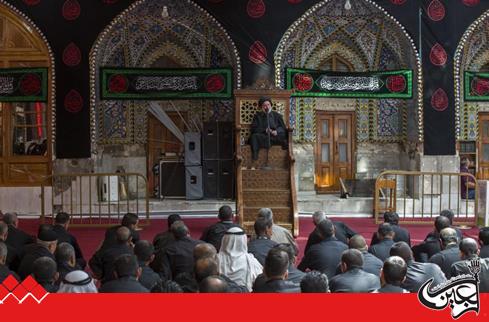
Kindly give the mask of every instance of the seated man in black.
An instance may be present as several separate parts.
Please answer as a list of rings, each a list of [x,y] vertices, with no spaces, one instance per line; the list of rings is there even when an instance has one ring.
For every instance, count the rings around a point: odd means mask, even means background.
[[[271,240],[272,232],[272,222],[262,217],[260,217],[255,220],[254,228],[256,235],[256,239],[249,241],[248,246],[248,252],[254,255],[256,259],[260,262],[260,264],[264,265],[267,255],[270,249],[274,247],[277,243]]]
[[[219,222],[216,223],[206,228],[201,237],[200,240],[204,241],[213,245],[218,252],[220,249],[221,241],[226,231],[230,228],[235,227],[240,225],[233,223],[233,212],[230,206],[224,205],[219,208],[218,216]]]
[[[53,227],[52,229],[57,233],[58,239],[59,244],[64,242],[68,243],[74,247],[76,262],[80,267],[80,269],[84,269],[86,265],[86,262],[84,258],[80,247],[75,236],[74,236],[68,232],[68,228],[70,223],[70,214],[63,212],[61,212],[56,215]]]
[[[114,263],[116,279],[110,281],[102,285],[100,289],[100,293],[148,293],[149,291],[142,285],[138,281],[139,276],[140,278],[141,270],[138,264],[136,256],[129,254],[123,254],[118,257]]]
[[[253,292],[258,293],[300,293],[300,285],[287,281],[289,261],[288,253],[278,248],[272,248],[268,254],[265,261],[264,272],[267,278],[266,282],[260,285],[255,285],[253,288]]]
[[[479,291],[485,293],[489,293],[489,258],[481,258],[478,256],[479,252],[478,245],[474,239],[470,238],[466,238],[461,241],[459,245],[460,255],[461,260],[456,262],[452,264],[451,271],[451,276],[453,277],[466,274],[470,275],[471,273],[469,266],[471,266],[471,261],[478,259],[480,260],[479,287]]]
[[[311,271],[306,274],[300,283],[301,293],[329,293],[329,284],[327,276],[317,271]]]
[[[384,216],[384,223],[389,223],[394,231],[395,235],[394,236],[394,242],[402,241],[406,242],[411,247],[410,235],[409,231],[399,226],[399,215],[395,212],[389,212],[389,211],[384,213],[383,218]],[[373,233],[371,241],[371,246],[380,242],[377,236],[377,233]]]
[[[479,234],[479,242],[481,246],[479,256],[482,258],[489,258],[489,227],[484,227],[480,229]]]
[[[397,256],[390,256],[384,262],[381,275],[381,279],[382,287],[373,293],[409,293],[408,291],[401,287],[402,284],[406,278],[407,270],[407,264],[401,257]]]
[[[258,104],[262,111],[255,114],[251,125],[251,133],[249,141],[252,153],[252,158],[255,162],[258,159],[259,149],[263,148],[268,149],[272,145],[281,145],[286,148],[286,127],[282,115],[272,110],[272,100],[268,97],[261,97],[258,102]]]
[[[59,286],[57,283],[59,276],[56,263],[52,258],[48,257],[39,257],[33,262],[32,267],[32,274],[34,278],[47,292],[54,293],[58,291]]]

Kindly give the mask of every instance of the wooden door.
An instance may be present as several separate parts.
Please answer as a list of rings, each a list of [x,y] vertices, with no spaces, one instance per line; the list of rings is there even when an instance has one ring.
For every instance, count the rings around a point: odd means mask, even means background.
[[[316,188],[318,192],[338,192],[340,189],[339,178],[345,179],[349,179],[353,177],[353,143],[354,139],[353,126],[353,113],[322,112],[318,111],[316,116],[317,120],[316,169]]]
[[[479,126],[478,159],[478,171],[477,175],[479,179],[484,180],[489,180],[489,113],[479,113]]]

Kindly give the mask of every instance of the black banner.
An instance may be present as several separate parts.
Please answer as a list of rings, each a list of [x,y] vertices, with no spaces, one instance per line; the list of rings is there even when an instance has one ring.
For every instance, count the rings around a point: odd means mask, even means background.
[[[23,68],[21,69],[0,69],[0,101],[7,102],[47,102],[47,68]]]

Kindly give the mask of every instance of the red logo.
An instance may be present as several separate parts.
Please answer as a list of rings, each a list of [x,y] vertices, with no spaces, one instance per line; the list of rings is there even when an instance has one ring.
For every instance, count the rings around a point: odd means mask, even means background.
[[[208,76],[205,81],[205,86],[206,90],[210,93],[216,93],[222,91],[225,87],[225,80],[223,76],[219,74],[214,74]]]
[[[20,81],[19,88],[20,91],[23,95],[28,96],[36,95],[40,93],[41,89],[41,80],[39,76],[31,73],[32,74],[27,74],[22,77]]]
[[[21,284],[10,274],[0,285],[0,304],[8,304],[10,300],[13,304],[22,304],[26,299],[30,297],[34,299],[38,304],[42,302],[46,297],[49,293],[30,276],[28,276]]]
[[[247,11],[248,15],[252,18],[259,18],[263,16],[266,10],[266,8],[265,3],[261,0],[249,0],[247,4]]]
[[[400,75],[392,75],[387,78],[386,86],[389,91],[392,92],[396,93],[403,92],[406,88],[406,80],[404,76]]]
[[[480,2],[480,0],[462,0],[463,4],[470,7],[477,6]]]
[[[81,9],[79,2],[76,0],[67,0],[63,5],[62,10],[62,14],[65,19],[71,21],[76,19],[79,17]]]
[[[293,79],[294,87],[295,88],[300,91],[308,91],[312,89],[314,83],[313,78],[311,75],[303,73],[299,73],[294,75]]]
[[[114,93],[123,93],[127,91],[128,87],[128,81],[127,79],[124,75],[118,74],[114,75],[112,75],[109,79],[108,84],[108,88],[109,92]]]
[[[442,66],[446,64],[447,60],[447,54],[444,48],[438,43],[436,43],[431,49],[430,56],[430,60],[432,64],[438,66]]]
[[[62,59],[64,64],[71,67],[77,66],[81,61],[81,52],[79,48],[74,43],[70,43],[64,50],[63,52]]]
[[[489,81],[488,79],[484,79],[478,78],[477,77],[473,79],[471,83],[471,88],[474,93],[479,96],[484,96],[488,94],[489,92]]]
[[[102,0],[103,2],[104,3],[110,5],[117,3],[119,0]]]
[[[428,7],[428,16],[429,16],[431,20],[436,21],[434,22],[441,21],[445,16],[445,8],[443,4],[438,0],[432,0]]]
[[[440,112],[446,110],[448,106],[449,100],[448,102],[448,97],[446,93],[442,88],[438,88],[433,94],[431,98],[431,104],[432,106],[435,110]]]
[[[26,5],[33,6],[39,4],[41,0],[23,0],[23,1]]]
[[[76,90],[72,89],[66,95],[64,101],[64,106],[67,111],[73,113],[77,113],[82,109],[83,105],[83,99],[80,93]]]
[[[250,47],[249,52],[249,58],[252,62],[256,64],[260,64],[264,63],[267,57],[267,50],[263,43],[259,41],[255,41]]]

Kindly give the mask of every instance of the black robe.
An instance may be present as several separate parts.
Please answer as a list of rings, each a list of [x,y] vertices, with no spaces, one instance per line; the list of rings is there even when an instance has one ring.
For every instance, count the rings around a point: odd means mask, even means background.
[[[272,130],[276,130],[278,135],[274,136],[270,135],[270,141],[271,145],[281,145],[286,148],[286,127],[282,115],[274,111],[267,113],[260,111],[255,114],[251,126],[251,133],[249,141],[251,148],[253,160],[257,160],[259,149],[264,148],[269,148],[269,143],[267,131],[268,126]]]

